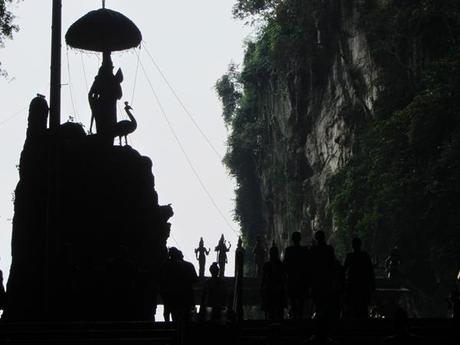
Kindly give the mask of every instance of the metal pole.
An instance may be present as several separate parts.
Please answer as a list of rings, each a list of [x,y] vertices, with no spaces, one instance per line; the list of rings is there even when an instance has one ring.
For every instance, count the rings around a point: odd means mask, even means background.
[[[53,0],[52,17],[51,59],[50,102],[50,129],[55,130],[60,126],[61,116],[60,112],[61,104],[61,51],[62,29],[62,0]]]
[[[57,132],[60,126],[61,90],[61,61],[62,19],[62,0],[53,0],[52,7],[52,25],[51,44],[50,111],[49,125],[52,139],[48,151],[48,187],[46,219],[44,276],[44,318],[49,321],[52,317],[53,304],[51,300],[53,293],[53,261],[55,250],[57,219],[58,192],[59,160],[57,148]]]

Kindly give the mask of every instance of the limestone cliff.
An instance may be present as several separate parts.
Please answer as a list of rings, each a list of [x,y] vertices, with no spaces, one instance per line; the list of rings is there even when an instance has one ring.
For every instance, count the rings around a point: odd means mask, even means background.
[[[378,90],[375,82],[378,76],[378,71],[371,54],[366,35],[359,26],[359,1],[309,1],[294,4],[297,12],[289,12],[287,7],[278,9],[276,19],[269,19],[267,25],[255,43],[249,43],[243,70],[237,81],[242,89],[239,112],[233,120],[233,132],[229,138],[230,150],[226,159],[230,164],[238,149],[233,143],[239,129],[236,124],[246,111],[256,117],[253,122],[256,139],[252,148],[255,169],[253,177],[258,186],[261,216],[256,229],[242,229],[251,244],[254,238],[251,233],[264,233],[283,247],[288,244],[288,235],[294,231],[302,231],[309,239],[314,231],[322,229],[331,234],[334,227],[329,199],[328,180],[351,156],[356,124],[373,116],[373,109]],[[225,84],[230,75],[221,79],[217,86],[225,104]],[[237,204],[237,217],[245,218],[243,206],[240,211]],[[296,29],[301,36],[291,34]],[[237,179],[242,176],[235,171]]]
[[[324,230],[340,257],[350,250],[351,236],[361,236],[366,249],[382,261],[395,245],[402,251],[406,284],[423,295],[423,300],[436,299],[425,311],[441,313],[440,302],[448,293],[447,288],[453,284],[460,265],[459,248],[460,204],[456,195],[460,179],[460,166],[457,162],[460,148],[459,94],[460,42],[460,5],[459,1],[409,0],[321,0],[249,1],[238,0],[234,12],[241,17],[259,15],[262,21],[257,37],[247,44],[243,66],[231,65],[228,73],[217,82],[216,88],[223,103],[223,116],[229,128],[228,149],[224,162],[237,181],[235,214],[249,247],[253,246],[257,235],[266,235],[268,245],[273,240],[282,248],[288,244],[290,232],[301,230],[307,243],[315,230]]]

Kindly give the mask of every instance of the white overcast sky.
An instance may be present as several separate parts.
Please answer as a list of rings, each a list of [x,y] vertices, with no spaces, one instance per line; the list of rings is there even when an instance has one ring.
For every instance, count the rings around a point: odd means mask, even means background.
[[[243,42],[252,30],[233,18],[230,12],[235,0],[107,0],[107,7],[122,12],[136,23],[142,32],[148,49],[187,108],[220,155],[224,154],[227,133],[220,115],[221,107],[214,90],[215,81],[225,72],[230,61],[241,63],[243,54]],[[129,137],[130,144],[142,154],[152,158],[157,191],[162,204],[172,203],[175,213],[172,222],[172,235],[167,245],[177,246],[184,252],[186,259],[194,262],[193,248],[197,246],[200,236],[204,237],[206,246],[215,247],[222,232],[235,247],[237,237],[216,209],[194,175],[162,116],[141,67],[134,89],[137,60],[135,50],[113,55],[115,67],[122,67],[125,79],[122,85],[124,93],[122,101],[133,101],[134,113],[138,120],[138,130]],[[8,78],[0,78],[0,97],[2,104],[0,115],[0,267],[7,278],[10,263],[11,219],[13,215],[12,194],[18,181],[17,166],[25,137],[28,103],[38,92],[49,97],[51,0],[26,0],[12,7],[21,30],[0,51],[0,61],[8,73]],[[142,63],[189,158],[216,204],[236,232],[240,229],[233,221],[234,183],[221,163],[221,159],[208,145],[168,88],[146,53],[145,48],[139,51]],[[67,50],[63,41],[62,78],[62,121],[67,121],[69,114],[89,127],[90,114],[86,95],[101,62],[96,54]],[[91,10],[101,7],[101,0],[63,0],[63,35],[73,22]],[[207,261],[216,260],[214,252]]]

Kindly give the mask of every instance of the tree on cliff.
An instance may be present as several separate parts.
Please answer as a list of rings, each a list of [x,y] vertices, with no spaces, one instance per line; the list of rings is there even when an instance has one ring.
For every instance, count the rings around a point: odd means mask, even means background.
[[[237,18],[241,19],[256,15],[266,15],[272,13],[276,7],[282,0],[238,0],[233,9],[233,15]]]
[[[8,8],[13,1],[14,0],[0,0],[0,47],[3,47],[5,39],[11,39],[14,32],[18,31],[18,26],[13,23],[14,17],[12,13]],[[5,75],[5,73],[1,67],[1,61],[0,63],[0,75]]]

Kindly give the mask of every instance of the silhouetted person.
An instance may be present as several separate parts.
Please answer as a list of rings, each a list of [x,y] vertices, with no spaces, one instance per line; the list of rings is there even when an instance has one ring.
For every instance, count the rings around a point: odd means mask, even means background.
[[[262,307],[265,312],[266,319],[275,321],[283,319],[284,309],[286,306],[286,273],[285,268],[280,258],[278,249],[273,242],[270,252],[269,261],[264,264],[262,271],[262,280],[261,284],[262,300]]]
[[[287,275],[287,290],[290,307],[290,318],[298,320],[302,318],[306,288],[306,281],[308,261],[308,252],[307,248],[300,245],[301,239],[301,232],[293,232],[291,238],[293,244],[285,249],[284,262]]]
[[[266,249],[262,239],[260,235],[256,237],[256,242],[255,246],[253,250],[255,269],[255,274],[256,278],[260,278],[262,275],[262,268],[266,261]]]
[[[460,292],[457,290],[459,289],[455,289],[451,291],[449,298],[449,303],[451,311],[451,317],[455,320],[460,320]]]
[[[333,320],[337,320],[341,318],[343,309],[343,302],[345,290],[345,271],[343,266],[340,261],[336,258],[334,247],[333,249],[333,267],[331,279],[332,279],[331,286],[332,286],[329,307],[329,312],[328,317]]]
[[[244,268],[245,254],[245,250],[243,246],[243,242],[240,236],[237,243],[237,248],[235,252],[235,288],[233,292],[233,310],[236,314],[235,315],[238,320],[242,320],[243,316],[243,307],[242,303],[243,297],[242,287],[244,276]]]
[[[160,284],[165,308],[171,312],[173,321],[182,321],[190,319],[191,311],[195,304],[194,301],[193,286],[197,280],[197,276],[194,266],[189,262],[183,260],[183,256],[181,251],[174,247],[169,248],[169,258],[165,264],[163,265]]]
[[[337,288],[337,264],[333,247],[326,243],[325,234],[323,231],[316,231],[315,236],[316,243],[311,249],[311,280],[312,296],[315,309],[315,316],[318,318],[330,318],[332,314],[335,314],[335,304],[331,302],[335,296],[335,292]]]
[[[352,242],[353,252],[348,254],[347,255],[344,264],[344,268],[346,276],[347,288],[347,300],[350,313],[350,316],[354,318],[368,318],[368,307],[370,303],[372,294],[375,289],[375,279],[373,265],[369,256],[366,252],[361,249],[362,243],[359,238],[354,238]]]
[[[206,262],[206,256],[209,255],[210,249],[211,248],[206,249],[204,246],[204,242],[202,237],[201,237],[199,242],[199,246],[195,250],[196,259],[198,260],[199,264],[199,277],[204,277],[205,268]]]
[[[121,83],[123,80],[123,75],[120,68],[114,76],[113,72],[113,64],[109,55],[104,53],[104,60],[95,79],[89,92],[88,97],[92,113],[90,131],[92,131],[93,120],[96,122],[97,133],[108,138],[114,138],[114,132],[117,121],[117,100],[121,99],[122,95]]]
[[[207,309],[211,309],[211,320],[220,320],[227,305],[227,297],[228,299],[227,289],[225,285],[225,281],[219,275],[219,266],[215,261],[210,267],[211,278],[206,281],[203,291],[202,300],[200,309],[200,313],[204,316],[207,311]]]
[[[3,273],[0,269],[0,310],[4,310],[6,306],[6,294],[5,289],[3,283]]]
[[[218,262],[220,270],[220,274],[219,272],[220,277],[224,277],[225,275],[225,267],[227,263],[227,252],[229,252],[231,248],[231,244],[229,243],[227,248],[226,242],[224,238],[224,237],[223,233],[218,244],[215,248],[215,250],[217,253]]]
[[[387,277],[392,280],[399,282],[401,278],[400,269],[401,261],[401,257],[399,249],[396,245],[391,251],[385,262],[385,266],[387,273]]]
[[[389,337],[384,340],[383,344],[388,345],[404,345],[421,344],[423,339],[411,333],[409,329],[409,322],[407,314],[405,310],[400,307],[399,306],[393,315],[393,319],[395,334]]]
[[[135,312],[133,301],[135,293],[135,287],[137,276],[137,266],[129,259],[128,250],[125,246],[120,245],[118,248],[114,258],[109,261],[106,266],[106,294],[108,305],[109,316],[115,320],[132,320]]]

